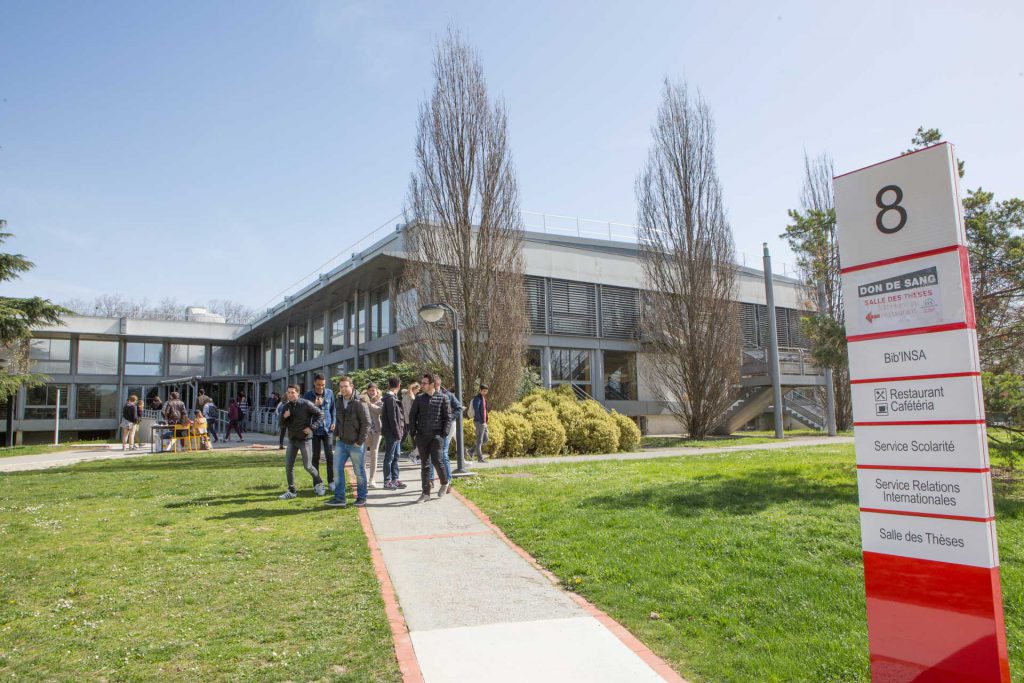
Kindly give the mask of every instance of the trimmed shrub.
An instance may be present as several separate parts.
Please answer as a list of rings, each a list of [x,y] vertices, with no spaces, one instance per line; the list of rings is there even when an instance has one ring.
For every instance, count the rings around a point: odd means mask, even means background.
[[[616,422],[620,431],[618,447],[620,451],[632,451],[638,446],[641,440],[641,432],[638,426],[632,419],[613,410],[610,415]]]
[[[488,432],[489,440],[485,447],[485,453],[492,457],[505,457],[503,452],[505,428],[505,413],[501,411],[488,412]]]
[[[619,429],[614,420],[607,416],[603,419],[595,417],[585,417],[581,424],[581,430],[576,441],[582,453],[610,453],[618,450],[619,434]]]
[[[506,412],[502,419],[504,440],[501,450],[501,457],[522,457],[528,455],[533,441],[533,429],[529,421],[521,415]]]
[[[539,401],[530,409],[528,418],[533,428],[533,453],[537,455],[558,455],[565,449],[567,439],[566,432],[558,418],[556,411]]]

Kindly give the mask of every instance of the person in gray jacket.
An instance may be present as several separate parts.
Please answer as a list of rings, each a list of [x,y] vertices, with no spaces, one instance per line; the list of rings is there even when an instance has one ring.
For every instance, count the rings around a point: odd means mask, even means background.
[[[297,497],[293,472],[297,452],[301,450],[304,469],[312,475],[314,486],[314,491],[317,496],[324,496],[325,490],[318,469],[313,467],[312,462],[311,444],[313,431],[323,422],[324,414],[314,403],[299,397],[299,389],[297,385],[290,385],[286,392],[286,403],[281,415],[282,423],[285,427],[288,441],[285,458],[286,474],[288,489],[279,499],[287,500]]]
[[[365,443],[370,429],[370,417],[367,404],[361,400],[355,391],[351,376],[342,376],[339,381],[339,390],[336,397],[336,430],[337,438],[335,443],[334,462],[336,485],[333,498],[326,503],[330,507],[346,507],[346,481],[344,467],[347,460],[351,459],[357,488],[355,506],[364,507],[367,495],[367,483],[365,467]]]

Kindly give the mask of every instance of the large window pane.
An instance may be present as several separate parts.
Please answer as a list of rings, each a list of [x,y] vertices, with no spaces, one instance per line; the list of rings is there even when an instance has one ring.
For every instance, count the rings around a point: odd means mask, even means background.
[[[231,346],[211,346],[211,373],[215,376],[223,376],[240,374],[240,348]]]
[[[30,345],[29,357],[32,362],[32,372],[55,374],[65,374],[70,373],[70,339],[48,339],[36,338],[31,340]]]
[[[635,352],[613,351],[604,351],[604,372],[605,398],[609,400],[637,400],[637,381],[636,358]]]
[[[113,419],[118,416],[120,403],[116,384],[78,384],[77,389],[77,419]]]
[[[284,368],[284,333],[283,331],[274,335],[274,370],[276,371]]]
[[[160,343],[146,343],[128,342],[126,346],[126,356],[125,375],[139,375],[154,376],[162,374],[163,356],[164,345]]]
[[[378,311],[375,320],[377,337],[387,335],[392,333],[391,316],[391,303],[389,297],[389,290],[388,286],[384,286],[377,289],[375,293],[377,307]]]
[[[78,346],[78,356],[77,373],[82,374],[118,374],[118,342],[110,341],[80,340]]]
[[[57,405],[57,394],[59,388],[60,396],[60,419],[68,419],[68,384],[47,384],[28,388],[26,392],[25,419],[54,419]]]
[[[205,374],[205,347],[201,345],[171,344],[170,349],[170,361],[169,374],[173,376],[188,376]]]
[[[273,371],[273,339],[267,336],[263,341],[263,349],[264,355],[262,372],[268,374]]]
[[[380,307],[380,300],[379,289],[371,293],[369,318],[367,331],[369,339],[374,339],[380,336],[380,327],[379,323]]]
[[[357,334],[358,342],[360,345],[365,343],[367,339],[367,314],[365,300],[361,299],[359,303],[359,308],[357,312]]]
[[[345,329],[345,306],[343,305],[331,310],[331,316],[330,345],[332,351],[344,348],[346,346]]]
[[[325,344],[324,318],[322,314],[313,317],[311,322],[312,334],[312,345],[310,358],[318,358],[322,356],[324,352]]]
[[[590,372],[590,351],[575,349],[551,349],[552,383],[571,383],[575,385],[586,385],[585,389],[589,392],[589,386],[591,381]]]

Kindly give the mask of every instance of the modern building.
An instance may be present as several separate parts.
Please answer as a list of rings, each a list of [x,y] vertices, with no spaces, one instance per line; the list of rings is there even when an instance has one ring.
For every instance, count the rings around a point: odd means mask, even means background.
[[[201,309],[191,309],[185,322],[69,316],[64,325],[35,329],[30,354],[36,369],[52,378],[46,385],[22,390],[16,402],[13,423],[17,441],[29,442],[52,439],[58,409],[61,433],[65,438],[107,436],[116,430],[121,406],[130,393],[148,399],[177,385],[187,399],[200,383],[223,409],[228,398],[244,390],[253,404],[292,383],[310,387],[314,372],[335,376],[354,369],[380,366],[400,359],[400,300],[413,294],[399,290],[401,269],[410,261],[405,248],[405,224],[370,235],[343,263],[286,298],[249,325],[224,324]],[[526,227],[524,250],[531,328],[529,362],[536,367],[545,387],[566,384],[637,420],[646,433],[675,433],[681,430],[661,394],[644,380],[649,355],[643,352],[644,314],[641,265],[634,231],[627,226],[586,221],[558,224],[551,216]],[[761,404],[743,422],[756,417],[765,407],[767,323],[763,272],[741,265],[739,287],[744,337],[745,394],[757,394]],[[809,361],[799,321],[805,301],[798,280],[775,275],[774,286],[781,354],[789,387],[821,383]],[[755,402],[746,397],[747,414]],[[813,414],[802,421],[813,425]]]

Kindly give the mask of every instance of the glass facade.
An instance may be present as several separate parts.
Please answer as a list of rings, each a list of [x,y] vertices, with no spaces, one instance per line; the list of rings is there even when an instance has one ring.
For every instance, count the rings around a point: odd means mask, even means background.
[[[637,378],[636,353],[623,351],[604,351],[603,357],[604,363],[604,388],[606,400],[637,400]]]
[[[150,343],[130,342],[126,344],[125,375],[132,375],[157,376],[163,374],[163,367],[164,345],[160,343]]]
[[[205,365],[206,352],[204,345],[177,344],[170,344],[170,363],[168,373],[173,376],[189,376],[206,374]]]
[[[274,359],[273,371],[278,371],[284,368],[284,332],[274,334],[273,361]]]
[[[265,337],[262,342],[263,352],[263,365],[262,372],[269,374],[273,369],[273,341],[271,337]]]
[[[319,358],[324,354],[325,346],[325,329],[324,318],[321,314],[313,317],[311,322],[312,334],[311,359]]]
[[[230,346],[211,346],[211,374],[215,376],[225,376],[242,374],[241,361],[240,354],[245,350],[243,348]]]
[[[106,374],[115,375],[119,374],[118,361],[118,355],[119,341],[79,340],[77,370],[78,374]]]
[[[347,345],[345,333],[345,308],[344,304],[331,311],[330,346],[331,351],[342,349]]]
[[[71,343],[69,339],[55,339],[35,338],[30,341],[29,357],[32,362],[32,371],[47,374],[70,374],[70,355]]]
[[[58,399],[57,395],[59,389],[60,413],[60,419],[67,419],[69,399],[68,394],[68,384],[46,384],[27,388],[24,415],[25,419],[55,419]]]
[[[591,394],[590,351],[585,349],[553,349],[551,351],[551,372],[553,384],[571,384],[578,390]]]
[[[77,401],[76,418],[81,419],[113,419],[118,416],[120,403],[116,384],[77,384]]]

